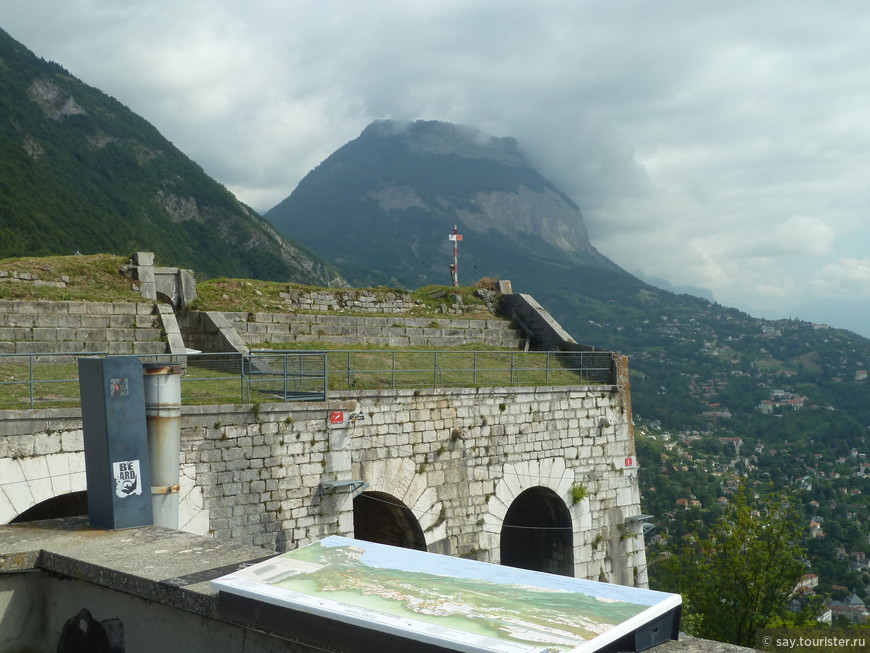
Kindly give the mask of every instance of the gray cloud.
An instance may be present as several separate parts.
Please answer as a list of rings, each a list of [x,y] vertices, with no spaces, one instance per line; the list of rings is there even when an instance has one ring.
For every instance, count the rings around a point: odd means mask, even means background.
[[[42,57],[58,61],[83,80],[111,94],[157,126],[172,141],[244,201],[264,211],[285,197],[310,169],[376,119],[438,119],[472,125],[494,135],[515,137],[534,163],[582,207],[594,245],[618,263],[673,282],[708,287],[722,303],[779,311],[813,296],[870,296],[867,211],[870,159],[868,30],[870,17],[862,1],[769,3],[745,0],[723,3],[566,0],[471,0],[343,2],[189,0],[116,3],[109,0],[43,0],[37,3],[7,3],[2,27]]]

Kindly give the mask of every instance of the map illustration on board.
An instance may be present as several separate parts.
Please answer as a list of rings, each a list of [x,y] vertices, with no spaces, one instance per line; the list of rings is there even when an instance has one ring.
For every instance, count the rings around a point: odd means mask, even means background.
[[[631,625],[659,615],[681,603],[678,595],[594,582],[333,536],[213,581],[219,589],[290,608],[325,615],[351,623],[402,634],[412,638],[451,646],[457,650],[506,653],[551,653],[576,650],[596,650],[591,641],[605,634],[608,642],[632,630]]]

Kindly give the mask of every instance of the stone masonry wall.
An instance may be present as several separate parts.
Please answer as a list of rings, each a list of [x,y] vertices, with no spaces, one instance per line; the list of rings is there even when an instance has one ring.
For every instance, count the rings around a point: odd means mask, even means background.
[[[403,347],[416,346],[440,348],[478,343],[483,343],[502,348],[515,349],[521,347],[524,341],[522,335],[508,320],[496,319],[477,320],[457,318],[425,318],[349,316],[321,314],[266,313],[224,313],[230,323],[249,346],[259,346],[283,343],[327,342],[338,344],[368,344],[386,347]]]
[[[296,311],[331,312],[342,312],[384,315],[404,314],[422,305],[422,301],[414,298],[409,292],[393,289],[315,289],[291,288],[280,294],[289,310]],[[436,289],[429,296],[434,299],[444,299],[441,308],[442,313],[461,317],[469,308],[459,301],[446,290]],[[475,294],[480,298],[494,311],[497,294],[490,290],[478,289]]]
[[[387,314],[404,313],[418,306],[408,294],[395,291],[374,292],[366,290],[349,289],[345,290],[313,290],[291,289],[280,295],[290,309],[306,311],[340,311],[344,310],[357,313]]]
[[[112,355],[150,355],[164,353],[166,349],[160,318],[153,304],[128,302],[84,302],[0,300],[0,354],[40,353],[106,352]]]
[[[87,490],[81,410],[77,408],[61,408],[57,409],[0,410],[0,524],[7,523],[33,506],[52,498]],[[195,467],[185,462],[180,469],[180,495],[179,528],[190,533],[205,534],[209,532],[208,509],[203,500],[202,488],[195,483]]]
[[[53,281],[49,281],[41,279],[35,273],[0,270],[0,283],[24,283],[32,286],[64,288],[68,287],[70,279],[65,275],[60,275],[58,279]]]
[[[501,525],[513,501],[526,489],[547,488],[563,500],[572,517],[575,576],[646,586],[645,553],[638,523],[626,523],[626,518],[641,513],[635,466],[625,462],[634,458],[633,442],[623,394],[613,386],[367,391],[341,401],[299,404],[264,404],[257,406],[184,406],[182,420],[182,520],[189,530],[281,550],[301,546],[331,534],[353,536],[353,502],[348,486],[324,492],[323,482],[358,480],[405,503],[418,521],[430,550],[499,563]],[[40,500],[84,487],[80,424],[67,412],[7,411],[0,424],[0,521],[7,521]],[[337,428],[330,427],[329,412],[341,409],[360,418]],[[587,496],[574,504],[571,487],[582,483]]]

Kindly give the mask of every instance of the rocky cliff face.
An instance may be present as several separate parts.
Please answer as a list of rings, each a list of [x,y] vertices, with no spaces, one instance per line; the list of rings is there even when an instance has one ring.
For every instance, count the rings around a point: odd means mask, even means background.
[[[446,240],[455,223],[464,237],[462,247],[466,284],[482,276],[507,274],[519,253],[554,261],[594,260],[603,265],[613,265],[592,247],[578,207],[529,165],[514,138],[495,138],[471,127],[433,121],[402,122],[388,120],[371,123],[358,138],[342,147],[307,176],[289,197],[265,215],[280,231],[332,260],[353,283],[380,283],[413,287],[429,283],[448,283],[453,244]]]
[[[522,186],[515,192],[478,192],[473,197],[478,210],[461,210],[457,212],[459,219],[475,231],[485,232],[490,228],[507,234],[530,234],[566,252],[594,252],[584,224],[576,207],[568,203],[562,196],[547,188],[542,192],[536,192]]]

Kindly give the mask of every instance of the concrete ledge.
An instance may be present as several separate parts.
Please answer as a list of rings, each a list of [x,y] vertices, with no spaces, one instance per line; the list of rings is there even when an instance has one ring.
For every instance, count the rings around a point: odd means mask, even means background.
[[[46,571],[89,582],[111,590],[122,592],[209,617],[217,616],[217,592],[210,587],[210,580],[252,561],[261,559],[273,553],[263,549],[230,543],[155,526],[113,531],[100,530],[89,526],[86,517],[69,518],[7,525],[0,527],[0,572],[35,570]]]
[[[230,544],[157,527],[148,527],[117,531],[101,531],[88,527],[84,517],[0,526],[0,651],[94,650],[161,651],[183,650],[192,653],[210,653],[227,650],[243,653],[320,653],[323,649],[257,630],[218,615],[218,593],[211,589],[210,580],[273,555],[264,549]]]
[[[92,529],[82,517],[0,526],[0,642],[6,645],[41,644],[45,651],[59,640],[66,619],[82,606],[92,613],[120,616],[127,634],[126,651],[160,650],[168,637],[171,644],[192,651],[237,650],[249,653],[288,651],[303,653],[336,650],[328,645],[328,633],[319,633],[316,643],[309,634],[296,642],[228,620],[219,613],[218,594],[209,581],[274,554],[264,549],[239,545],[153,526],[115,531]],[[751,649],[694,638],[686,638],[649,649],[655,653],[745,653]],[[341,649],[346,652],[371,650],[361,629],[358,647]],[[47,572],[50,578],[28,583],[30,572]],[[155,613],[154,604],[170,609]],[[15,621],[14,633],[7,626]]]
[[[49,431],[59,431],[81,429],[81,411],[79,407],[69,408],[32,409],[16,410],[0,410],[0,436],[26,434]]]

